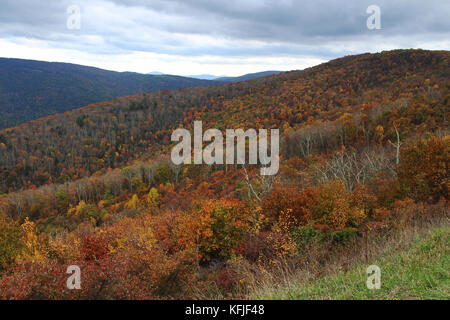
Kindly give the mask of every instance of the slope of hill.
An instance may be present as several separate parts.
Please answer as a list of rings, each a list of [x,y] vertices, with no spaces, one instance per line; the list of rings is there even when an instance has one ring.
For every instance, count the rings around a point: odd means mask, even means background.
[[[204,80],[165,75],[146,75],[128,72],[116,72],[78,65],[65,63],[54,63],[38,61],[17,59],[0,58],[0,129],[13,126],[25,122],[52,114],[59,113],[94,103],[122,96],[166,89],[174,89],[207,85],[212,83]]]
[[[449,52],[409,51],[405,50],[372,55],[368,54],[338,59],[307,70],[290,72],[240,83],[152,93],[107,101],[61,114],[34,121],[0,132],[0,140],[5,146],[0,152],[0,191],[14,190],[30,184],[38,185],[86,176],[100,170],[124,166],[130,161],[158,150],[169,142],[171,133],[180,123],[189,129],[195,119],[203,119],[209,125],[217,128],[250,127],[281,128],[285,134],[308,124],[319,121],[333,121],[347,113],[352,114],[356,112],[375,113],[384,108],[388,111],[395,106],[403,116],[409,118],[408,122],[403,122],[403,134],[420,129],[434,130],[447,120],[448,104]],[[382,125],[386,126],[384,138],[395,139],[395,133],[385,118]],[[287,146],[287,152],[294,147]],[[393,113],[392,118],[399,117]]]
[[[450,143],[448,116],[450,101],[450,51],[396,50],[386,52],[345,57],[311,68],[236,83],[149,93],[114,99],[29,122],[0,132],[0,193],[0,232],[0,299],[57,299],[243,298],[267,278],[278,284],[288,270],[305,270],[319,277],[329,268],[350,270],[355,257],[369,265],[379,262],[375,257],[389,238],[398,247],[404,231],[413,237],[420,230],[449,226]],[[262,128],[280,128],[280,170],[276,176],[261,176],[257,165],[176,165],[170,160],[171,134],[175,128],[183,127],[192,130],[194,120],[203,120],[203,129]],[[67,265],[78,265],[83,272],[82,290],[67,290]],[[427,266],[438,272],[432,278],[438,288],[446,288],[446,275],[439,271],[444,259]],[[442,254],[427,243],[420,246],[425,252]],[[398,265],[386,264],[392,270],[399,270]]]

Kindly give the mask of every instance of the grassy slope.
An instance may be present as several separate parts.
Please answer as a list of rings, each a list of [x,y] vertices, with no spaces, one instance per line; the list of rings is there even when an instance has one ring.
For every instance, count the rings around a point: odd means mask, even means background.
[[[365,272],[367,265],[359,265],[345,273],[341,272],[331,276],[324,277],[308,283],[293,282],[289,288],[268,289],[258,293],[252,298],[259,299],[450,299],[450,227],[446,226],[416,238],[411,244],[407,250],[400,252],[394,252],[373,262],[381,268],[381,290],[369,290],[366,286],[367,276]]]

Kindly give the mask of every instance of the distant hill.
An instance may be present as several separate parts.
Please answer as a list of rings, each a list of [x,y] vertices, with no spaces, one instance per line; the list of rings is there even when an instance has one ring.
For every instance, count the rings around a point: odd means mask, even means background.
[[[236,77],[221,77],[214,79],[215,81],[224,82],[236,82],[245,81],[258,78],[277,74],[282,73],[279,71],[263,71],[265,72],[252,73]]]
[[[97,68],[66,63],[46,62],[31,60],[0,58],[0,129],[14,126],[21,123],[49,115],[59,113],[84,106],[93,103],[111,99],[117,97],[167,89],[176,89],[208,85],[214,83],[206,80],[167,75],[147,75],[129,72],[117,72],[104,70]]]
[[[188,77],[197,79],[210,80],[214,80],[220,77],[220,76],[213,75],[209,74],[201,74],[197,75],[188,75]]]
[[[150,75],[166,75],[164,73],[157,71],[153,71],[146,74]]]
[[[241,76],[234,77],[224,76],[218,76],[209,74],[189,75],[186,77],[191,78],[205,80],[212,80],[217,81],[223,83],[227,83],[244,81],[272,75],[278,74],[281,72],[279,71],[264,71],[262,72],[246,74]],[[154,71],[147,74],[158,75],[164,75],[164,73],[158,71]]]

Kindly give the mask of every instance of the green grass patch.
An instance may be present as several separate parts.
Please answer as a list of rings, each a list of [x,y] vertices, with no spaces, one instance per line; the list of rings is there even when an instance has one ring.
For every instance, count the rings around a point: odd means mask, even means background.
[[[285,287],[264,289],[252,296],[253,299],[403,299],[450,299],[450,262],[449,245],[450,227],[443,227],[421,236],[417,236],[407,249],[399,252],[393,252],[370,263],[381,267],[381,288],[369,290],[366,285],[367,277],[366,270],[368,265],[358,265],[345,272],[340,272],[336,274],[319,278],[310,282],[302,282],[301,279],[292,281],[289,286]]]

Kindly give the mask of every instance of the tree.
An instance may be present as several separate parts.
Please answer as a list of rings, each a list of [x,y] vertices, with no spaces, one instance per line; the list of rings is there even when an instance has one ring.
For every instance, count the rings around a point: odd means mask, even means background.
[[[402,144],[400,140],[400,135],[396,125],[394,123],[393,127],[394,127],[397,139],[397,141],[395,144],[393,143],[389,140],[389,143],[393,146],[395,147],[396,151],[396,165],[398,165],[400,160],[400,148]]]
[[[0,213],[0,271],[11,265],[16,261],[16,259],[20,254],[24,246],[21,237],[21,233],[18,225],[11,219],[7,217]]]
[[[418,201],[433,202],[437,202],[442,198],[448,200],[448,188],[450,184],[450,172],[449,168],[450,158],[450,138],[447,136],[443,138],[434,137],[406,146],[402,151],[401,160],[396,169],[402,193]]]
[[[149,192],[147,196],[147,204],[151,207],[158,206],[160,201],[160,197],[157,189],[153,187],[152,187]]]

